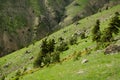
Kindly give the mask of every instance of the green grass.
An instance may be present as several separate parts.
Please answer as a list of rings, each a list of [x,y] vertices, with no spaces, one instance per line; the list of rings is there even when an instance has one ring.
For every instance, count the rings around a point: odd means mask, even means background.
[[[88,2],[88,0],[74,0],[70,5],[66,7],[66,11],[67,9],[66,13],[67,15],[73,17],[81,10],[82,11],[87,4]],[[76,7],[75,4],[78,4]]]
[[[87,79],[94,80],[104,80],[108,79],[115,80],[119,80],[120,71],[119,67],[120,59],[119,61],[120,55],[120,54],[110,55],[104,55],[101,51],[98,55],[96,51],[92,51],[90,55],[81,57],[79,61],[75,61],[75,62],[72,60],[65,62],[61,63],[63,64],[57,64],[49,66],[51,67],[41,69],[31,74],[27,74],[22,76],[20,80],[57,80],[55,79],[62,80],[89,80]],[[76,51],[84,51],[85,48],[89,48],[93,47],[93,49],[95,45],[96,44],[91,41],[91,35],[90,31],[91,29],[94,25],[97,19],[100,19],[101,21],[101,30],[104,30],[105,27],[108,27],[109,20],[110,16],[114,14],[116,11],[120,12],[120,5],[119,5],[110,9],[94,15],[86,18],[79,21],[80,24],[78,25],[73,24],[58,31],[50,35],[48,38],[53,38],[57,41],[58,38],[61,37],[66,38],[67,41],[76,31],[81,30],[88,30],[88,33],[86,34],[88,37],[88,38],[81,40],[79,37],[78,42],[80,44],[76,45],[70,46],[69,50],[66,51],[61,54],[61,59],[67,56],[72,54]],[[33,68],[33,64],[34,60],[38,54],[40,50],[39,46],[40,46],[41,41],[39,41],[34,44],[36,45],[31,44],[28,48],[24,48],[13,53],[4,57],[0,58],[0,64],[1,74],[6,74],[7,75],[7,79],[5,80],[9,80],[9,78],[12,80],[11,77],[14,77],[15,73],[15,71],[19,69],[22,70],[24,66],[25,67],[28,69],[28,73],[30,70],[34,70]],[[85,64],[81,64],[81,61],[85,58],[89,60],[89,62]],[[11,64],[7,67],[9,68],[4,68],[4,65],[8,63],[11,62]],[[32,52],[29,54],[25,54],[26,50],[30,50]],[[30,60],[31,55],[32,56],[35,58],[32,60]],[[79,71],[84,72],[80,74],[76,73],[79,72]],[[63,31],[68,31],[65,33],[63,33]],[[108,18],[108,20],[104,20],[107,18]],[[1,78],[1,75],[0,76]]]
[[[112,55],[105,55],[102,53],[95,54],[95,53],[93,54],[88,55],[90,56],[85,56],[83,57],[78,61],[73,62],[72,60],[67,62],[65,62],[61,64],[57,64],[54,66],[50,66],[52,67],[45,68],[36,72],[32,74],[29,74],[24,76],[19,80],[57,80],[55,79],[60,80],[90,80],[88,79],[93,80],[108,80],[106,79],[115,80],[119,80],[120,71],[119,67],[120,67],[119,63],[120,63],[119,57],[120,59],[120,54]],[[84,59],[88,59],[89,61],[88,63],[82,64],[81,65],[81,61]],[[80,72],[82,73],[79,73]]]
[[[66,5],[65,11],[66,9],[65,14],[67,16],[64,20],[63,23],[60,24],[63,26],[65,26],[70,24],[71,22],[72,24],[72,19],[79,13],[83,11],[88,2],[88,0],[74,0],[72,3],[67,6]],[[76,6],[76,4],[77,4],[77,5]]]

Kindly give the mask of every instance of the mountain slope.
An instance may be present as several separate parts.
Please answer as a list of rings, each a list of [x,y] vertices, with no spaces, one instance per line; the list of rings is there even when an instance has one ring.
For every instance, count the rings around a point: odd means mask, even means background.
[[[40,39],[50,34],[59,29],[77,21],[85,17],[106,9],[107,8],[111,7],[117,4],[119,4],[120,1],[118,0],[91,0],[93,1],[85,0],[18,0],[1,0],[0,3],[0,28],[1,26],[0,31],[0,56],[3,56],[9,53],[17,50],[27,46],[31,43],[34,43],[35,41]],[[11,46],[12,44],[12,48]]]
[[[108,79],[111,78],[110,75],[111,76],[117,80],[118,78],[119,80],[119,68],[116,68],[120,66],[116,64],[120,63],[119,62],[119,58],[120,56],[119,54],[115,55],[109,55],[107,56],[103,55],[103,50],[101,50],[100,54],[95,54],[97,51],[94,50],[96,43],[93,43],[91,39],[91,29],[94,25],[96,20],[99,19],[100,19],[101,23],[101,29],[104,30],[106,26],[107,28],[110,19],[112,15],[113,16],[115,12],[120,12],[120,5],[119,5],[112,8],[96,14],[92,16],[85,18],[79,21],[77,25],[75,23],[56,32],[50,35],[48,38],[54,38],[56,41],[57,42],[58,38],[61,37],[65,38],[67,40],[74,34],[79,31],[87,30],[86,31],[85,35],[88,36],[86,39],[81,39],[79,36],[78,41],[78,45],[76,45],[70,46],[69,50],[63,52],[63,54],[61,54],[61,59],[63,59],[68,56],[72,54],[76,51],[80,51],[84,52],[85,47],[86,48],[90,48],[93,50],[89,56],[82,57],[79,61],[75,62],[71,61],[63,62],[62,66],[58,64],[54,66],[51,68],[50,67],[41,69],[35,69],[33,68],[33,64],[34,60],[38,54],[40,50],[39,44],[40,46],[41,41],[38,42],[33,45],[31,45],[27,48],[24,48],[11,54],[4,57],[0,58],[0,64],[1,74],[7,75],[6,79],[12,79],[15,77],[16,71],[17,70],[22,70],[25,68],[27,68],[27,72],[19,78],[24,80],[29,79],[33,80],[34,79],[42,79],[47,80],[44,76],[43,74],[47,74],[47,78],[51,79],[50,80],[58,78],[61,79],[65,80],[68,79],[86,79],[91,78],[89,79],[94,79],[94,75],[97,75],[95,76],[97,79],[101,79],[101,76],[98,75],[102,75],[103,80],[105,80],[108,76]],[[80,62],[83,58],[88,58],[89,61],[90,59],[90,64],[89,62],[85,65],[79,64]],[[55,70],[57,69],[61,69],[65,70],[65,74],[64,72],[60,73],[61,77],[57,76],[60,75],[51,70]],[[78,73],[80,68],[80,70],[83,69],[85,69],[85,73],[84,74],[84,70],[83,71],[82,77],[79,77],[77,73],[77,71]],[[114,37],[116,38],[120,38],[119,36],[120,32],[119,34]],[[112,43],[116,44],[115,43],[117,44],[120,42],[118,41],[117,41]],[[4,66],[8,64],[9,64],[8,67],[6,67]],[[114,63],[117,66],[112,66]],[[57,70],[58,73],[62,70]],[[31,53],[26,53],[26,51],[28,51]],[[110,70],[108,69],[112,70],[108,73],[106,73]],[[95,72],[98,70],[100,70],[100,72]],[[106,65],[110,63],[111,66],[108,65]],[[41,77],[39,77],[39,74],[41,74]],[[89,73],[86,73],[86,69],[87,71]],[[104,70],[105,70],[105,72],[101,72]],[[31,74],[32,72],[36,72],[32,74]],[[72,76],[68,77],[70,76],[68,75],[74,75]],[[93,74],[90,73],[93,71]],[[96,65],[98,66],[97,69],[96,66]],[[89,68],[88,66],[90,66],[90,70]],[[33,59],[30,58],[33,57]],[[72,65],[75,64],[75,66]],[[99,67],[100,65],[102,67]],[[94,69],[95,67],[96,69],[95,70]],[[48,71],[48,73],[45,72]],[[75,75],[74,73],[75,70]],[[119,42],[117,43],[115,42]],[[95,59],[97,60],[94,60]],[[54,77],[51,77],[52,76]]]
[[[52,28],[59,23],[59,17],[63,14],[64,10],[64,8],[68,3],[69,5],[69,0],[66,0],[66,2],[63,0],[57,0],[53,2],[52,4],[53,0],[49,1],[50,0],[18,0],[1,0],[0,5],[0,12],[1,10],[0,17],[0,28],[1,26],[0,33],[0,38],[1,36],[0,43],[0,56],[7,54],[16,50],[24,47],[33,42],[34,38],[36,40],[38,40],[46,35],[50,32],[51,32]],[[12,48],[11,46],[12,44]]]

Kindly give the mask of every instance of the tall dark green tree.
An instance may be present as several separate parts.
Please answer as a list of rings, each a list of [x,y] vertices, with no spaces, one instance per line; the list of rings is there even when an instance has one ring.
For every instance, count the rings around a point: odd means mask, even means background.
[[[48,52],[51,52],[49,53],[54,52],[55,44],[55,40],[54,39],[50,39],[48,42]]]
[[[41,51],[41,55],[45,56],[49,51],[48,50],[48,44],[47,39],[44,39],[42,42],[41,47],[40,45]]]
[[[98,42],[100,41],[101,35],[100,26],[100,22],[101,21],[97,20],[95,25],[92,30],[92,35],[93,33],[92,37],[92,40]]]

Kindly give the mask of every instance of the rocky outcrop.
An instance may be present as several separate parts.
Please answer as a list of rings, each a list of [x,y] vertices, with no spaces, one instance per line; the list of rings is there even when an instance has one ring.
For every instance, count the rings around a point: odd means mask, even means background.
[[[104,54],[109,54],[116,53],[120,52],[120,46],[116,45],[109,45],[105,50]]]

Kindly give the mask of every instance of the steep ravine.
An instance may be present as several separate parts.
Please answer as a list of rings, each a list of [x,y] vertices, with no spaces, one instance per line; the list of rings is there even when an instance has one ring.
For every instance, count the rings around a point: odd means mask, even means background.
[[[0,56],[2,56],[14,51],[21,48],[26,46],[33,42],[34,40],[38,40],[42,38],[52,31],[52,28],[60,22],[61,18],[64,13],[65,7],[66,6],[70,3],[71,0],[65,0],[67,1],[61,0],[1,0],[0,3],[0,38]]]

